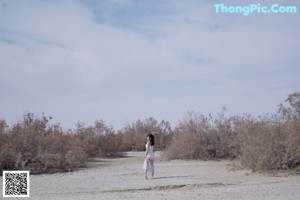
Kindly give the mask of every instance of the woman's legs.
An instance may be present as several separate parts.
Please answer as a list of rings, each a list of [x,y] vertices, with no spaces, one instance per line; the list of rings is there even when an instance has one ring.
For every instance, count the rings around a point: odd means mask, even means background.
[[[152,178],[154,177],[154,159],[149,159],[149,162],[151,170]]]
[[[147,168],[145,171],[145,179],[147,180],[148,179],[147,176]]]
[[[147,174],[149,166],[149,159],[147,158],[145,158],[146,166],[145,172],[144,173],[146,181],[148,178],[147,179]]]
[[[145,174],[144,172],[145,176],[145,179],[148,179],[147,176],[148,171],[151,172],[152,178],[154,177],[154,159],[152,159],[146,158],[147,166],[145,170]]]

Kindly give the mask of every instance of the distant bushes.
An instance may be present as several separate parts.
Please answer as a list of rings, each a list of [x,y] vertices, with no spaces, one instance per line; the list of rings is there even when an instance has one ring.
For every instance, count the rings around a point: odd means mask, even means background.
[[[245,138],[239,157],[243,166],[255,170],[278,170],[295,169],[300,171],[300,91],[289,94],[285,102],[286,105],[280,104],[277,114],[269,116],[269,115],[258,118],[257,120],[248,127],[247,132],[244,136]]]
[[[138,120],[134,123],[118,131],[114,131],[112,127],[107,127],[103,121],[96,121],[93,126],[87,126],[83,123],[79,123],[76,125],[76,129],[72,132],[73,136],[81,141],[81,144],[84,148],[85,153],[90,157],[118,156],[124,154],[121,152],[128,151],[141,151],[145,150],[146,138],[147,134],[151,133],[155,134],[156,138],[156,144],[155,146],[156,150],[162,150],[167,146],[168,142],[171,138],[172,131],[169,123],[165,121],[159,122],[153,118],[149,118],[143,121]]]
[[[87,125],[79,122],[74,130],[63,131],[59,124],[50,124],[51,117],[42,116],[37,118],[31,113],[24,114],[22,121],[8,127],[5,120],[0,120],[0,170],[14,170],[18,169],[29,170],[33,173],[43,173],[72,170],[84,166],[86,160],[91,157],[121,156],[123,151],[145,151],[146,135],[150,133],[155,135],[156,142],[155,149],[164,151],[163,156],[168,159],[200,159],[204,160],[215,159],[239,159],[242,166],[255,170],[278,170],[295,169],[300,171],[300,91],[289,95],[284,104],[280,104],[277,114],[271,115],[266,115],[254,118],[247,114],[240,116],[227,116],[225,107],[218,116],[196,114],[191,112],[187,114],[186,118],[173,130],[168,122],[163,120],[159,122],[153,118],[137,121],[117,131],[107,125],[102,121],[97,121],[92,125]]]
[[[159,122],[153,118],[149,118],[143,121],[139,120],[132,124],[127,126],[119,131],[119,135],[121,136],[122,140],[122,145],[123,145],[122,149],[126,151],[134,150],[135,151],[141,151],[145,150],[146,138],[146,136],[150,133],[154,134],[155,136],[155,150],[164,150],[169,143],[170,143],[172,135],[172,130],[169,122],[163,120],[163,121]]]
[[[29,170],[33,173],[43,173],[63,171],[69,171],[84,166],[87,159],[93,157],[97,157],[118,156],[123,155],[123,151],[138,150],[145,150],[146,136],[149,133],[154,133],[156,136],[156,150],[164,149],[167,143],[166,139],[170,137],[171,133],[171,128],[168,122],[163,121],[159,123],[153,118],[146,119],[145,121],[138,120],[137,122],[127,126],[117,132],[111,127],[109,127],[102,121],[97,121],[92,125],[86,125],[83,123],[77,123],[75,129],[63,132],[61,127],[57,124],[50,124],[51,117],[47,117],[43,116],[39,118],[34,117],[33,113],[25,113],[22,121],[9,128],[4,120],[0,120],[0,169],[5,170]]]
[[[29,170],[33,173],[40,173],[49,172],[64,171],[83,166],[86,156],[80,143],[76,138],[71,137],[63,133],[61,129],[58,125],[52,125],[48,123],[51,118],[46,117],[44,116],[40,118],[34,118],[33,114],[29,113],[24,115],[23,121],[12,126],[12,128],[8,128],[5,121],[1,121],[0,126],[1,130],[0,135],[1,139],[0,148],[0,169],[6,170],[23,169]]]
[[[262,119],[261,121],[257,122],[256,127],[250,129],[246,137],[246,140],[240,153],[240,159],[242,164],[248,168],[255,170],[281,170],[292,169],[296,168],[300,171],[300,121],[295,119],[290,123],[284,123],[284,124],[279,121],[271,121],[266,119]]]
[[[203,115],[199,115],[192,113],[188,113],[187,118],[181,122],[174,132],[171,145],[167,147],[166,153],[164,151],[164,156],[168,159],[201,159],[205,160],[212,159],[228,159],[236,158],[240,154],[240,150],[243,142],[243,139],[237,129],[242,129],[241,125],[244,125],[245,117],[239,117],[225,118],[223,112],[219,117],[215,119],[210,115],[207,118]]]
[[[84,148],[84,150],[88,157],[94,157],[113,156],[120,155],[120,154],[123,150],[122,142],[122,138],[115,134],[115,132],[112,127],[107,127],[103,121],[96,121],[93,126],[85,126],[85,124],[81,123],[76,124],[76,128],[72,133],[73,137],[82,142],[81,143],[81,144]]]
[[[254,119],[249,115],[224,118],[223,117],[215,119],[201,115],[199,116],[193,114],[184,121],[180,123],[179,127],[175,131],[171,144],[163,154],[168,159],[200,159],[204,160],[215,159],[232,159],[236,158],[240,159],[242,166],[255,170],[280,170],[296,168],[300,166],[300,121],[295,119],[289,123],[283,123],[275,117],[265,116],[264,118]]]
[[[171,145],[168,146],[164,154],[167,159],[228,159],[239,158],[241,162],[242,166],[255,170],[275,170],[296,169],[300,171],[300,91],[289,95],[286,101],[287,106],[280,104],[277,115],[266,115],[253,119],[250,115],[225,117],[225,109],[215,118],[211,116],[197,115],[190,112],[186,119],[181,122],[174,132]]]

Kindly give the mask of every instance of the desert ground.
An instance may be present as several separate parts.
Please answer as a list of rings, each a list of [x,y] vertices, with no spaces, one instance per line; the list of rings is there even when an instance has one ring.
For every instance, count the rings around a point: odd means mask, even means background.
[[[261,174],[252,172],[245,170],[232,170],[231,161],[192,161],[180,160],[164,161],[160,159],[158,151],[156,154],[156,160],[155,165],[156,171],[154,179],[146,180],[145,181],[142,168],[144,152],[128,152],[126,156],[121,158],[103,159],[94,159],[88,162],[86,168],[80,169],[72,172],[36,175],[30,175],[30,199],[56,200],[60,199],[69,200],[102,199],[108,199],[112,200],[119,199],[148,199],[152,200],[165,199],[231,199],[268,199],[272,200],[283,199],[300,199],[300,176],[284,174],[276,175]],[[1,176],[0,188],[3,188]]]

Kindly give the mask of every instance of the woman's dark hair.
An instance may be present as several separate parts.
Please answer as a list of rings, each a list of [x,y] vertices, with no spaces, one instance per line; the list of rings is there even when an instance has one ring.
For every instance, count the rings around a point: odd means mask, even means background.
[[[150,138],[150,145],[153,146],[155,145],[155,138],[153,134],[149,134],[146,136]]]

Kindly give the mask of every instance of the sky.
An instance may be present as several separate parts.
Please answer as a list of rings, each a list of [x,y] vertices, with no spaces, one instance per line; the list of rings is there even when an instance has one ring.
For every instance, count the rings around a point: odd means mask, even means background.
[[[183,119],[188,111],[205,114],[217,114],[224,105],[230,115],[248,113],[255,116],[266,113],[276,113],[279,103],[284,102],[287,95],[300,89],[300,5],[299,1],[274,0],[270,1],[242,0],[185,0],[109,0],[105,1],[89,0],[0,0],[0,118],[11,124],[21,120],[24,113],[29,112],[41,117],[43,112],[46,116],[52,116],[55,123],[60,123],[64,129],[73,129],[78,121],[92,125],[95,120],[101,120],[116,129],[120,129],[137,121],[152,117],[159,121],[164,120],[169,121],[174,128]],[[252,14],[246,17],[241,14],[215,13],[214,3],[223,3],[227,5],[247,5],[258,2],[264,4],[278,3],[282,5],[296,5],[299,11],[294,14]]]

